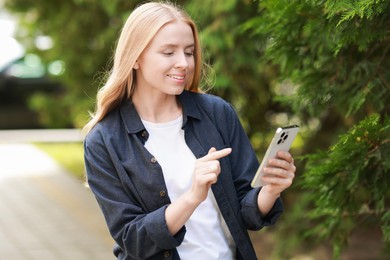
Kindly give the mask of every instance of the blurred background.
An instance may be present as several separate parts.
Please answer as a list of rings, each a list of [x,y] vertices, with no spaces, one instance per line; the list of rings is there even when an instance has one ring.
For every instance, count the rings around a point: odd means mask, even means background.
[[[292,149],[298,168],[296,180],[292,188],[283,195],[286,211],[276,226],[251,233],[258,255],[267,259],[387,259],[390,255],[390,159],[390,69],[390,1],[342,0],[338,1],[232,0],[183,0],[174,2],[185,7],[198,25],[207,63],[211,65],[208,80],[202,83],[206,86],[214,85],[209,92],[220,96],[233,104],[260,160],[276,128],[282,125],[297,124],[302,127]],[[124,22],[135,6],[144,1],[124,0],[60,0],[56,1],[0,0],[0,127],[3,131],[27,129],[42,130],[64,129],[79,130],[89,119],[88,111],[93,111],[96,92],[104,83],[106,72],[110,70],[115,43]],[[63,143],[60,135],[56,142],[39,142],[34,144],[57,161],[78,179],[83,180],[82,140]]]

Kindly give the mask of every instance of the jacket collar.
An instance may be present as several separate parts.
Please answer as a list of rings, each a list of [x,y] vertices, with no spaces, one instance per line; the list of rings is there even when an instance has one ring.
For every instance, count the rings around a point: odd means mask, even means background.
[[[120,105],[119,109],[121,118],[125,126],[128,133],[130,134],[137,133],[141,131],[146,130],[133,103],[131,100],[127,100]],[[183,128],[187,122],[189,117],[201,120],[200,112],[198,107],[194,99],[194,95],[198,94],[184,90],[178,97],[183,109]]]

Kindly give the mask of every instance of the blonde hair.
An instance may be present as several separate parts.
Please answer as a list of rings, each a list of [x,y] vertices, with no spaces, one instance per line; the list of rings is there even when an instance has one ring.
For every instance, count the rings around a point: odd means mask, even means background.
[[[199,86],[202,72],[202,57],[198,32],[197,28],[194,22],[184,10],[168,2],[150,2],[139,6],[131,13],[123,27],[117,44],[113,62],[113,67],[105,84],[97,93],[96,104],[96,110],[94,114],[91,114],[91,120],[84,126],[83,131],[86,134],[111,111],[119,105],[123,100],[131,98],[135,85],[135,74],[133,67],[138,58],[163,25],[179,20],[188,24],[192,30],[195,43],[194,59],[195,63],[194,74],[192,81],[184,89],[195,92],[202,92]]]

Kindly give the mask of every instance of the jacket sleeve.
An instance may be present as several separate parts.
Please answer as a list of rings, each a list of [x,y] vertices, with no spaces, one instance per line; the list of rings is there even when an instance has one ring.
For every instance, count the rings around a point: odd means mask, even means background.
[[[241,207],[241,212],[242,218],[247,228],[251,230],[258,230],[265,226],[274,225],[284,210],[282,200],[278,198],[270,212],[266,216],[262,216],[258,208],[257,201],[257,196],[260,190],[259,188],[253,189],[250,184],[254,176],[259,165],[257,158],[249,139],[239,120],[238,116],[232,106],[229,104],[225,110],[225,119],[229,127],[224,127],[228,130],[223,134],[227,136],[228,142],[232,148],[232,152],[230,159],[235,188],[238,196]]]
[[[110,233],[121,249],[128,255],[133,258],[140,259],[146,259],[167,250],[171,250],[180,245],[184,238],[185,230],[184,226],[174,237],[169,233],[165,218],[165,213],[166,205],[152,212],[145,212],[134,194],[130,194],[126,191],[132,187],[125,188],[123,183],[119,177],[118,171],[125,171],[121,166],[114,163],[116,161],[115,154],[109,152],[110,148],[106,146],[103,136],[95,127],[88,135],[84,142],[84,157],[88,183],[92,191],[96,198],[106,220]]]

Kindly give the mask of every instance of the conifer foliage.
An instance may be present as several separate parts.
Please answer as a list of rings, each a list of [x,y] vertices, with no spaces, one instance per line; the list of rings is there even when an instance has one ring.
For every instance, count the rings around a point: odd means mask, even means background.
[[[390,210],[389,206],[390,162],[389,158],[390,152],[390,118],[386,116],[383,121],[378,114],[373,114],[362,121],[345,134],[341,135],[338,142],[326,151],[305,156],[308,162],[304,176],[303,185],[310,193],[310,197],[315,206],[308,215],[312,219],[318,221],[315,227],[308,230],[307,234],[321,239],[329,239],[333,242],[335,256],[339,256],[343,247],[347,245],[347,240],[352,230],[360,228],[364,221],[373,221],[381,226],[385,242],[390,243]]]
[[[299,172],[303,175],[299,187],[305,191],[307,203],[296,203],[296,212],[306,212],[311,224],[304,222],[304,236],[330,242],[333,246],[333,255],[337,259],[348,244],[348,238],[352,231],[373,222],[382,227],[383,239],[389,254],[390,242],[390,123],[389,116],[390,98],[390,1],[370,0],[351,0],[329,1],[309,0],[304,1],[268,0],[259,2],[260,15],[245,24],[265,45],[266,58],[279,68],[281,84],[287,82],[295,87],[293,94],[277,98],[290,106],[305,120],[316,118],[322,123],[315,137],[321,137],[332,131],[340,135],[330,147],[302,157],[306,167]],[[305,146],[316,146],[315,138]],[[337,124],[327,125],[331,116]]]

